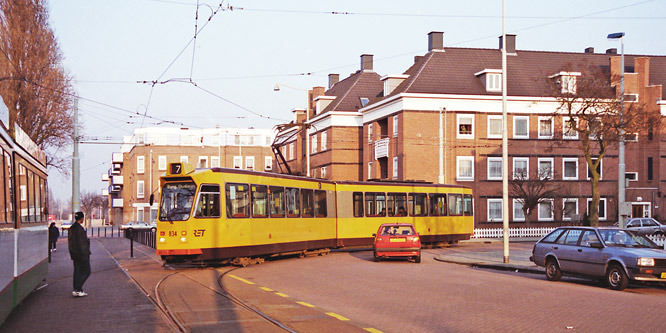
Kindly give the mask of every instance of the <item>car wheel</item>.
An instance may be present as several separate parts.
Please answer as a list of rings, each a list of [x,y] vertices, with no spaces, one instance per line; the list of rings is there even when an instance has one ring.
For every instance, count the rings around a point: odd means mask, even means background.
[[[612,264],[609,268],[607,272],[606,280],[608,285],[611,289],[621,291],[619,290],[624,290],[627,286],[629,281],[627,276],[624,270],[621,265],[616,264]]]
[[[415,257],[415,263],[420,263],[421,261],[421,253],[419,252],[418,256]]]
[[[546,264],[545,270],[546,272],[546,276],[549,281],[558,281],[561,279],[562,273],[555,259],[549,259]]]
[[[380,261],[379,257],[378,257],[376,252],[373,252],[374,262],[378,262]]]

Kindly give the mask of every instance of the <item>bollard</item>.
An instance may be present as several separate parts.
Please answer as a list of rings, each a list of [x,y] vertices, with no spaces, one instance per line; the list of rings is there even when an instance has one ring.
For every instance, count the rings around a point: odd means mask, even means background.
[[[129,228],[131,229],[128,229],[128,233],[130,237],[130,258],[134,258],[133,254],[133,250],[134,234],[133,229]]]

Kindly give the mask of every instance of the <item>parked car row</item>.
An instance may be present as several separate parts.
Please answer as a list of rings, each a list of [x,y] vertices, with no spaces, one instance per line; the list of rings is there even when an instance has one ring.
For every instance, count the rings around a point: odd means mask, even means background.
[[[559,281],[563,273],[601,279],[613,290],[622,290],[626,288],[630,280],[666,282],[666,252],[646,237],[635,232],[630,229],[582,227],[559,227],[544,237],[535,244],[530,258],[536,265],[545,267],[547,280]]]
[[[666,234],[666,225],[662,224],[656,220],[652,218],[629,218],[626,223],[627,228],[639,234],[644,235],[662,235]]]
[[[156,231],[156,222],[150,223],[150,224],[146,222],[142,221],[131,221],[127,223],[120,226],[121,231],[122,230],[147,230]]]

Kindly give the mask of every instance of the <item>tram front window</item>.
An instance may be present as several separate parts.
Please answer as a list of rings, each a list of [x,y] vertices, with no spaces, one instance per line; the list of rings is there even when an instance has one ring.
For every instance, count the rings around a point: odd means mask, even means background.
[[[175,183],[171,184],[166,184],[162,190],[159,219],[163,221],[183,221],[189,218],[196,189],[196,185],[193,183]]]

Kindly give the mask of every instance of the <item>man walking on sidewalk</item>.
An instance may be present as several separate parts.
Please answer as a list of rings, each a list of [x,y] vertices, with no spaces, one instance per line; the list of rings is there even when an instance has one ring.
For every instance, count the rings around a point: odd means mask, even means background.
[[[85,230],[82,225],[84,218],[83,212],[75,212],[75,223],[73,223],[68,232],[68,243],[70,256],[73,261],[74,270],[73,277],[73,290],[72,295],[75,297],[82,297],[87,296],[87,293],[83,292],[82,287],[84,283],[91,273],[90,260],[90,243]]]

